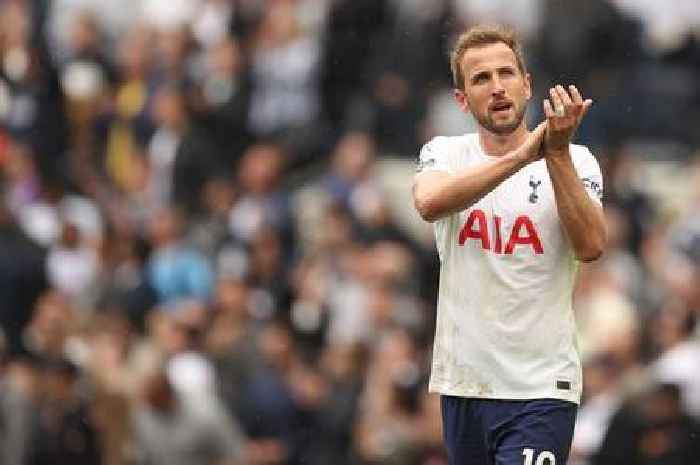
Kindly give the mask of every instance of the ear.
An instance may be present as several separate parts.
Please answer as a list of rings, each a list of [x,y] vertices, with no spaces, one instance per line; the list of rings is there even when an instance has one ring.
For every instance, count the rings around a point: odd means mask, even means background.
[[[524,79],[525,87],[525,91],[526,99],[528,100],[532,97],[531,82],[531,74],[529,73],[525,73]]]
[[[460,110],[465,113],[469,113],[470,111],[469,105],[465,94],[463,90],[458,89],[454,89],[454,96]]]

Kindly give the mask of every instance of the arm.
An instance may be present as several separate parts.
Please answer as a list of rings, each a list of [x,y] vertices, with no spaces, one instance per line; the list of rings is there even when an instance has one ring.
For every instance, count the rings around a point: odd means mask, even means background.
[[[498,158],[494,161],[465,169],[451,176],[443,171],[433,171],[419,174],[416,178],[413,188],[413,196],[415,208],[424,220],[431,222],[469,207],[513,174],[529,163],[540,158],[540,149],[546,125],[542,123],[531,133],[525,143],[517,149]]]
[[[577,259],[587,262],[597,259],[602,253],[607,241],[607,232],[603,208],[592,199],[585,190],[573,163],[568,149],[561,153],[547,152],[546,163],[552,182],[559,217],[575,252]]]
[[[602,206],[589,197],[574,166],[569,149],[569,143],[576,128],[592,103],[590,100],[583,101],[578,91],[574,86],[570,86],[571,97],[561,85],[550,91],[550,96],[557,111],[553,111],[552,104],[547,100],[544,104],[548,125],[545,141],[545,160],[552,182],[559,218],[570,241],[577,259],[587,262],[597,259],[603,252],[607,239],[607,229]]]

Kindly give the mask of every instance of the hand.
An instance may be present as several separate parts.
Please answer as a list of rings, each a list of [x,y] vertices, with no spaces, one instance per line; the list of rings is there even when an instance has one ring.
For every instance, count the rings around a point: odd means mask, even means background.
[[[544,99],[544,112],[547,119],[547,129],[545,139],[545,145],[548,151],[562,151],[566,149],[571,141],[575,132],[583,118],[593,103],[591,99],[584,100],[576,87],[572,85],[569,86],[570,95],[560,84],[555,87],[550,89],[550,99]]]
[[[528,136],[528,137],[522,145],[515,150],[516,156],[526,163],[534,162],[542,158],[543,154],[542,145],[547,127],[547,122],[541,122]]]

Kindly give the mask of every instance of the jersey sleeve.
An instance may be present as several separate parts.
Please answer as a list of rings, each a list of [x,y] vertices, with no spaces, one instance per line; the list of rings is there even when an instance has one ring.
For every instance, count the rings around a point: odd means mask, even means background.
[[[600,167],[594,155],[586,148],[582,147],[580,160],[576,167],[577,172],[586,191],[593,200],[602,205],[603,193],[603,180]]]
[[[446,137],[436,137],[431,140],[422,147],[419,154],[417,162],[416,173],[417,175],[425,172],[434,171],[450,172],[447,156]]]

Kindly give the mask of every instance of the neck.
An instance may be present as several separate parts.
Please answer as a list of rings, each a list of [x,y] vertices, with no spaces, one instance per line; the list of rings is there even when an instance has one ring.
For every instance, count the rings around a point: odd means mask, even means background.
[[[529,134],[529,132],[524,122],[510,134],[496,134],[480,126],[478,130],[481,147],[487,155],[494,156],[501,156],[514,150],[524,143]]]

